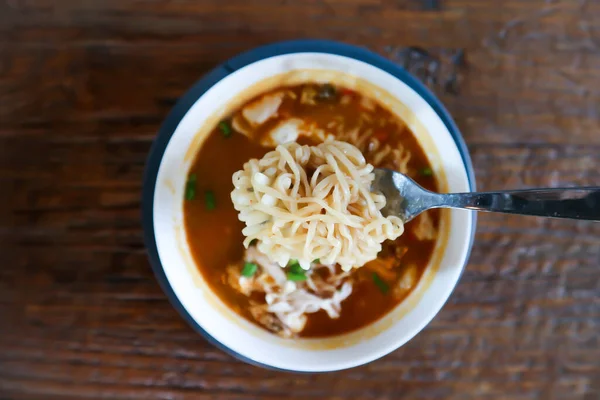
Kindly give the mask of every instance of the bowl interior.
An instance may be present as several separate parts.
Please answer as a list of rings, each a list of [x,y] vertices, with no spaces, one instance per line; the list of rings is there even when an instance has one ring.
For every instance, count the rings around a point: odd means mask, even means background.
[[[187,244],[183,221],[183,201],[186,176],[194,157],[211,128],[233,109],[255,95],[271,88],[305,82],[332,82],[356,89],[377,99],[407,123],[425,150],[443,191],[461,192],[470,190],[466,167],[455,142],[447,127],[429,104],[410,87],[389,73],[356,59],[326,53],[295,53],[272,57],[253,63],[226,76],[197,99],[180,121],[166,147],[156,177],[152,215],[154,234],[158,253],[167,281],[185,312],[211,337],[232,352],[249,361],[272,367],[297,371],[328,371],[352,367],[376,359],[402,345],[416,334],[435,316],[454,288],[468,256],[473,227],[473,213],[454,209],[443,213],[440,238],[436,246],[435,254],[418,286],[409,297],[381,320],[361,330],[337,337],[324,339],[284,340],[266,332],[240,317],[223,304],[207,285],[194,263]]]

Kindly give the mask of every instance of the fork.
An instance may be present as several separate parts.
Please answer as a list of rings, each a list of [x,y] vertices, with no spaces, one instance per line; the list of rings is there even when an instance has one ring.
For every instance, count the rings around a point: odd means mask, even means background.
[[[491,212],[586,220],[600,221],[600,187],[550,188],[544,188],[491,192],[481,192],[441,194],[426,190],[409,177],[401,173],[387,169],[374,169],[375,178],[370,191],[382,193],[386,198],[386,205],[381,211],[384,216],[392,215],[397,216],[406,223],[424,211],[434,208],[452,208]]]

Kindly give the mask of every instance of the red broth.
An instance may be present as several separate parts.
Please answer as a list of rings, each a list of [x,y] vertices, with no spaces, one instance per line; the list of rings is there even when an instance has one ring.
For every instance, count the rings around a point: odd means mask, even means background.
[[[299,118],[335,135],[338,140],[344,140],[356,145],[359,140],[367,161],[375,166],[402,170],[427,189],[438,191],[437,181],[425,154],[414,135],[403,122],[386,109],[353,91],[329,85],[308,84],[278,89],[287,92],[276,116],[253,131],[250,138],[232,128],[231,119],[239,110],[213,129],[196,156],[189,172],[195,193],[184,200],[184,218],[187,240],[197,267],[214,292],[236,313],[257,324],[249,310],[250,302],[264,302],[264,298],[254,295],[248,297],[235,290],[228,282],[226,267],[241,262],[244,252],[242,230],[244,226],[238,219],[230,199],[233,173],[239,170],[250,158],[260,158],[273,148],[260,146],[259,142],[279,121],[289,118]],[[431,210],[407,224],[404,233],[397,240],[384,243],[384,248],[376,260],[352,272],[353,292],[343,303],[340,318],[332,319],[323,311],[308,315],[308,322],[299,337],[323,337],[337,335],[361,328],[378,320],[406,298],[421,277],[433,253],[440,221],[440,211]],[[381,158],[382,152],[371,152],[369,147],[376,139],[380,146],[387,145],[392,149],[403,148],[411,157],[407,163],[400,163],[391,155]],[[318,93],[310,103],[302,102],[303,92]],[[324,98],[317,96],[324,87],[331,96]],[[315,141],[300,137],[299,142],[308,143]],[[348,135],[355,129],[360,135]]]

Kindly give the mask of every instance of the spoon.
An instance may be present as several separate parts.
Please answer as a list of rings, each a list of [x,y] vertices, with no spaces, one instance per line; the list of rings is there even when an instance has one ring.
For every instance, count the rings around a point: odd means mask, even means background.
[[[386,197],[386,205],[381,211],[384,216],[392,215],[397,216],[405,223],[409,221],[424,211],[433,208],[453,208],[492,212],[550,217],[600,221],[600,187],[560,188],[543,188],[522,190],[491,192],[443,194],[434,193],[423,188],[410,178],[401,173],[386,169],[374,169],[375,178],[370,190],[380,192]]]

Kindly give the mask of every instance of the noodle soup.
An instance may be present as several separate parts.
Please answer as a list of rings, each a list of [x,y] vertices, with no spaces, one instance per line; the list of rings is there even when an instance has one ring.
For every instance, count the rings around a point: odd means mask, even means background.
[[[355,91],[329,84],[304,84],[281,88],[259,95],[237,109],[217,125],[203,143],[189,171],[184,198],[184,223],[188,244],[196,265],[213,291],[234,311],[255,324],[283,337],[321,337],[338,335],[359,329],[378,320],[404,300],[416,286],[433,254],[440,222],[440,212],[436,210],[426,212],[404,226],[404,233],[396,239],[386,241],[375,259],[356,269],[342,270],[339,265],[326,265],[319,259],[312,260],[309,270],[302,268],[296,260],[291,260],[283,269],[257,250],[257,244],[251,242],[244,248],[243,225],[231,201],[232,175],[251,159],[259,159],[280,144],[292,142],[309,145],[316,145],[332,139],[354,145],[375,168],[389,168],[405,173],[429,190],[438,191],[438,183],[430,164],[414,135],[400,119],[375,101]]]

